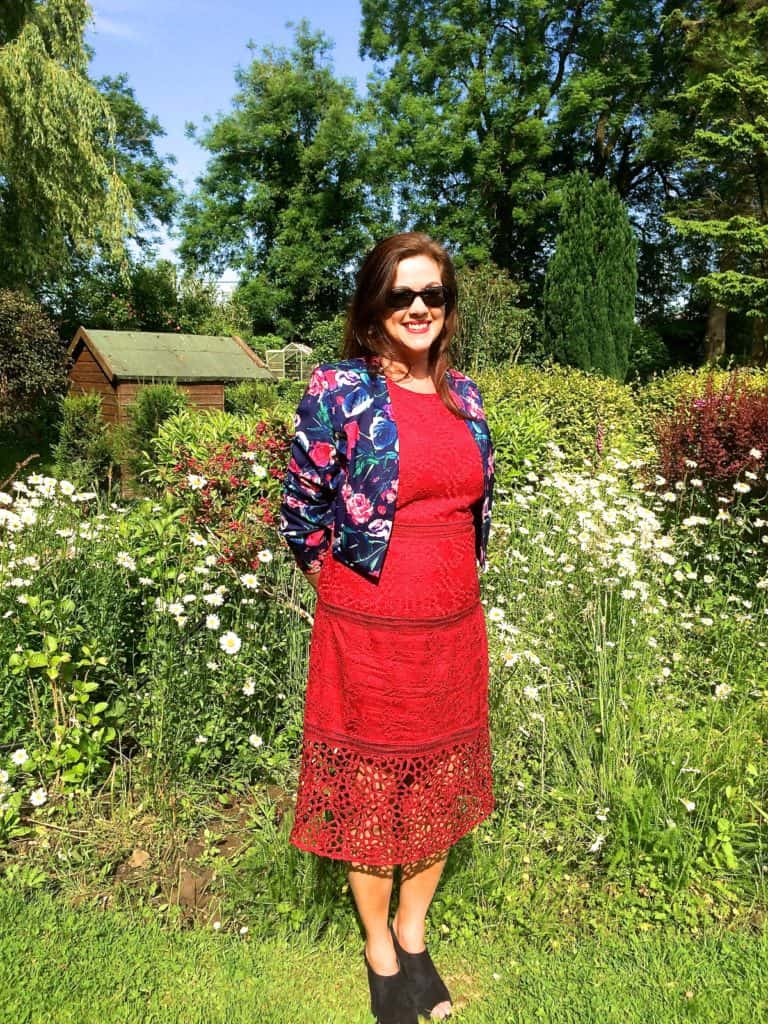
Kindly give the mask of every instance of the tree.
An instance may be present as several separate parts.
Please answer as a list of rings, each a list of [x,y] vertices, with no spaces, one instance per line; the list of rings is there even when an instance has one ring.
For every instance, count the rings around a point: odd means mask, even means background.
[[[634,326],[635,291],[637,278],[636,257],[637,244],[621,199],[605,180],[592,181],[581,171],[570,179],[564,195],[561,216],[561,226],[554,253],[548,265],[545,279],[543,320],[545,337],[558,361],[587,370],[597,370],[622,382],[626,376],[629,360],[629,347]]]
[[[0,288],[0,429],[5,430],[16,427],[29,416],[41,412],[41,405],[54,403],[66,389],[66,351],[55,328],[40,306],[20,293]]]
[[[135,215],[131,238],[145,253],[151,251],[159,240],[158,228],[171,226],[182,196],[180,184],[172,171],[177,157],[167,154],[162,156],[158,153],[155,142],[166,134],[156,116],[150,115],[138,101],[125,73],[113,77],[104,76],[94,83],[108,104],[114,125],[114,155],[118,174],[130,193]],[[109,149],[110,139],[103,125],[99,133],[105,151]]]
[[[386,218],[380,196],[369,184],[371,142],[360,119],[360,105],[351,82],[335,79],[329,59],[330,42],[302,21],[296,30],[293,50],[266,47],[247,69],[237,69],[233,110],[212,124],[204,134],[191,133],[213,156],[182,216],[183,239],[179,251],[184,263],[221,271],[228,267],[242,272],[238,293],[252,310],[255,331],[296,332],[311,313],[320,316],[336,312],[343,305],[351,284],[351,272],[362,251],[369,246]]]
[[[362,0],[363,19],[361,51],[382,64],[372,86],[372,106],[381,125],[378,149],[382,162],[398,180],[397,198],[402,223],[435,232],[455,245],[471,262],[489,258],[516,280],[530,284],[528,300],[538,300],[557,222],[558,196],[568,175],[581,168],[610,182],[626,203],[646,204],[661,187],[673,155],[654,132],[657,121],[667,119],[671,93],[684,81],[679,36],[658,31],[668,3],[657,0],[553,0],[408,0]]]
[[[59,322],[62,336],[71,339],[80,324],[102,329],[211,334],[251,334],[250,316],[243,303],[233,297],[221,298],[217,283],[212,279],[190,273],[183,274],[177,265],[168,260],[132,260],[127,272],[115,265],[100,265],[77,281],[74,290],[67,295],[68,303],[61,308]]]
[[[135,295],[137,278],[151,273],[151,258],[160,239],[159,228],[171,226],[181,198],[181,190],[173,172],[176,157],[158,154],[155,140],[165,134],[157,119],[138,102],[125,74],[114,77],[102,77],[95,84],[108,103],[114,122],[114,156],[120,177],[130,193],[135,215],[129,237],[140,255],[116,260],[98,244],[94,255],[72,251],[53,280],[37,290],[38,296],[57,321],[64,336],[71,338],[80,324],[107,327],[129,326],[128,306],[144,303]],[[108,139],[101,131],[101,143],[107,148]],[[174,314],[175,296],[174,301],[165,316]],[[153,324],[152,329],[163,329]]]
[[[91,10],[86,0],[17,0],[0,8],[0,280],[7,284],[32,287],[55,278],[72,252],[90,253],[99,242],[115,257],[121,256],[124,236],[132,214],[130,195],[117,170],[113,143],[114,125],[108,103],[87,76],[87,55],[82,36]]]
[[[768,356],[768,93],[768,67],[765,56],[768,45],[768,8],[759,0],[704,0],[700,18],[687,21],[679,11],[676,16],[686,35],[690,63],[687,87],[676,98],[694,128],[680,155],[687,196],[671,205],[666,219],[685,237],[709,241],[713,258],[709,270],[697,282],[700,293],[710,302],[706,341],[707,361],[715,361],[725,353],[727,312],[738,311],[754,320],[753,358],[764,362]]]

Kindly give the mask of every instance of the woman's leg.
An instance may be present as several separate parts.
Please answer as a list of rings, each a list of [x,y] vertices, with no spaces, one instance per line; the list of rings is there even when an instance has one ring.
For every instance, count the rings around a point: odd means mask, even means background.
[[[388,925],[390,900],[393,886],[394,867],[382,867],[368,866],[353,862],[348,867],[347,877],[366,935],[365,954],[375,974],[392,975],[398,972],[398,964]]]
[[[399,894],[398,908],[393,920],[393,928],[398,941],[405,951],[411,953],[419,953],[425,949],[425,936],[426,916],[447,860],[448,849],[429,858],[403,866]],[[433,1016],[442,1017],[451,1011],[451,1002],[442,1002],[433,1007]]]

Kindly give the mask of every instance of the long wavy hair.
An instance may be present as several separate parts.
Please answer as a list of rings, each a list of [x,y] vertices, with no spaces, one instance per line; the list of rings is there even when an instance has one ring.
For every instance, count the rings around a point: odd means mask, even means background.
[[[380,366],[374,357],[401,360],[382,323],[389,312],[386,299],[394,283],[399,263],[406,258],[423,255],[433,259],[440,268],[441,282],[448,290],[449,296],[442,330],[432,344],[428,354],[428,369],[437,392],[448,409],[461,418],[470,418],[458,405],[453,396],[446,371],[453,365],[450,345],[458,325],[456,272],[452,260],[444,248],[426,234],[418,232],[406,232],[393,235],[378,242],[366,256],[357,274],[355,292],[348,309],[343,344],[343,358],[367,357],[372,372],[380,372]]]

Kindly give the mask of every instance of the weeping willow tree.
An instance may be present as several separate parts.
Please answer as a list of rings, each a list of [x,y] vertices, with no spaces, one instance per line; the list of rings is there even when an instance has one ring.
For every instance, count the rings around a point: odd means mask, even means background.
[[[130,195],[117,173],[114,152],[114,127],[108,103],[87,76],[88,55],[82,35],[92,12],[86,0],[17,0],[0,5],[0,285],[37,290],[55,278],[73,255],[87,255],[98,245],[119,259],[123,252],[123,242],[133,217]]]

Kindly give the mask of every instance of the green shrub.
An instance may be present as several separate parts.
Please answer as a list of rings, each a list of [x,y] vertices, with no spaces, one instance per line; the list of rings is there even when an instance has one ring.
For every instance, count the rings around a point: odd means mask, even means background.
[[[51,411],[56,408],[67,386],[66,365],[66,351],[53,324],[40,306],[19,292],[0,288],[0,429],[7,432],[45,433],[51,417]]]
[[[272,410],[279,401],[279,395],[274,383],[266,380],[244,380],[235,385],[225,387],[224,394],[225,412],[237,415],[247,415],[260,410]]]
[[[653,373],[666,371],[671,366],[671,359],[669,351],[661,336],[653,329],[635,323],[630,340],[627,382],[632,380],[640,382],[648,379]]]
[[[508,412],[526,409],[533,412],[538,421],[547,422],[549,429],[548,442],[556,444],[564,454],[563,465],[582,465],[585,457],[595,458],[598,429],[601,424],[604,450],[615,447],[621,454],[631,458],[641,453],[641,446],[645,439],[636,428],[637,406],[630,388],[612,379],[565,366],[548,363],[542,369],[521,364],[479,374],[477,378],[488,414],[498,420],[499,414],[493,411],[495,406]],[[530,427],[536,437],[541,427]]]
[[[127,423],[114,430],[114,446],[121,463],[131,476],[139,477],[149,466],[151,459],[151,441],[155,436],[160,425],[173,414],[189,406],[188,395],[172,384],[162,383],[148,385],[141,387],[134,402],[127,410]]]
[[[315,364],[340,359],[346,318],[344,313],[340,313],[332,318],[315,323],[308,332],[307,341],[312,347]]]
[[[283,348],[287,342],[281,336],[274,334],[252,336],[249,340],[249,347],[263,359],[266,360],[266,354],[267,350],[275,350]]]
[[[535,317],[530,310],[519,308],[521,286],[509,278],[507,272],[491,263],[472,268],[464,268],[458,272],[459,304],[459,326],[452,345],[457,365],[470,375],[492,366],[518,362],[523,350],[529,349],[535,326]]]
[[[533,465],[539,465],[545,456],[547,444],[551,437],[551,424],[538,406],[519,403],[512,397],[506,397],[487,408],[487,417],[493,440],[497,483],[501,489],[510,486],[514,480],[520,477]]]
[[[115,459],[112,438],[102,416],[102,396],[96,392],[65,395],[61,402],[61,422],[58,441],[53,447],[56,473],[81,486],[103,485],[107,481]]]

